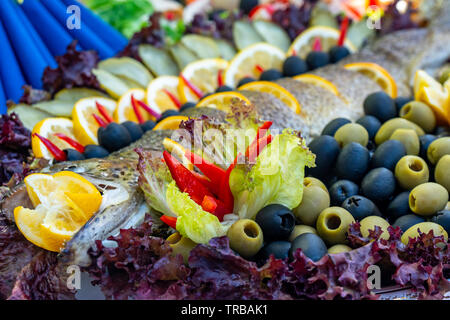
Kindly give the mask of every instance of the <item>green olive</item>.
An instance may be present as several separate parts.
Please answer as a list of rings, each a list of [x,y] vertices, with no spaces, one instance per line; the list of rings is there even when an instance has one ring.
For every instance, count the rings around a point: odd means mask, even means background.
[[[180,254],[182,255],[185,263],[187,263],[189,256],[190,252],[197,244],[188,238],[182,236],[178,233],[173,233],[173,234],[169,236],[166,240],[169,244],[169,245],[172,249],[172,253],[173,255]]]
[[[427,156],[429,161],[434,165],[440,160],[440,158],[444,156],[450,154],[450,137],[443,137],[435,140],[430,144],[427,150]]]
[[[450,66],[448,66],[444,68],[440,71],[439,82],[443,85],[450,77]]]
[[[414,130],[410,129],[396,129],[393,133],[390,138],[390,140],[397,140],[401,142],[405,147],[408,155],[418,155],[420,150],[420,141],[418,136]]]
[[[416,124],[422,128],[425,132],[429,133],[433,131],[436,125],[436,119],[433,111],[424,103],[417,101],[412,101],[403,106],[400,111],[399,115],[403,118],[408,120]]]
[[[447,190],[450,194],[450,155],[443,155],[445,156],[441,157],[437,164],[435,168],[434,177],[435,177],[435,181],[447,189]]]
[[[297,208],[293,209],[293,212],[297,219],[303,224],[307,225],[314,226],[321,211],[330,206],[330,198],[328,192],[324,191],[320,186],[311,185],[304,188],[302,200],[300,204]]]
[[[375,144],[379,145],[389,139],[393,133],[397,129],[411,129],[415,130],[418,136],[424,135],[425,133],[422,128],[410,121],[402,118],[395,118],[387,121],[381,126],[377,133],[375,137]]]
[[[380,237],[380,238],[388,240],[390,236],[388,230],[388,228],[390,225],[386,220],[378,216],[369,216],[360,221],[360,230],[363,237],[369,237],[370,233],[369,234],[369,230],[375,230],[375,226],[381,227],[382,233]]]
[[[253,257],[261,248],[263,244],[263,233],[260,227],[254,220],[246,219],[240,219],[233,224],[229,229],[227,233],[230,243],[230,247],[235,251],[239,253],[242,257],[247,258]]]
[[[324,183],[320,180],[316,178],[312,177],[305,177],[303,183],[305,187],[314,186],[318,186],[324,190],[326,192],[328,192],[328,190]]]
[[[349,143],[354,142],[358,143],[365,147],[366,147],[369,139],[368,131],[361,125],[356,123],[348,123],[339,128],[335,133],[334,137],[339,144],[341,148]]]
[[[438,224],[437,223],[429,222],[423,222],[415,225],[414,225],[405,231],[401,237],[401,241],[406,245],[408,244],[410,238],[415,238],[420,235],[419,234],[418,229],[422,233],[429,233],[432,229],[433,231],[434,236],[444,236],[445,241],[447,242],[448,240],[448,235],[444,228]]]
[[[289,241],[291,241],[292,242],[295,238],[304,233],[310,233],[317,234],[317,233],[316,229],[310,226],[306,225],[296,225],[293,230],[290,236],[289,237]]]
[[[395,176],[400,186],[405,189],[410,190],[419,185],[425,183],[429,181],[429,171],[428,166],[425,161],[421,158],[417,156],[403,156],[397,163],[395,167]]]
[[[447,204],[449,196],[448,191],[444,187],[437,183],[428,182],[417,186],[410,192],[409,199],[409,205],[411,210],[415,213],[419,215],[426,216],[430,216],[443,209],[444,209]]]
[[[318,217],[316,227],[318,235],[327,243],[330,245],[338,244],[342,244],[346,242],[346,238],[348,230],[350,224],[355,222],[353,216],[346,210],[340,207],[330,207],[322,211]]]
[[[338,244],[329,248],[328,251],[329,254],[335,254],[352,251],[353,249],[346,245],[342,244]]]
[[[448,202],[447,203],[447,204],[445,208],[445,210],[450,210],[450,201]]]

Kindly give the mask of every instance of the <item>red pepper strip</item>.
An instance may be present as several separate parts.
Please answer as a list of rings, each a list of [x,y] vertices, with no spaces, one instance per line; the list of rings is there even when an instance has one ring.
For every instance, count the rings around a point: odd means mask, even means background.
[[[180,73],[180,77],[189,88],[199,99],[203,97],[204,95],[204,93],[187,79],[186,79],[182,73]]]
[[[256,137],[255,138],[249,146],[246,151],[245,157],[246,155],[247,159],[249,155],[249,150],[253,148],[257,143],[260,138],[267,133],[268,129],[272,126],[273,122],[271,121],[266,121],[258,128]]]
[[[297,52],[294,48],[292,51],[292,56],[297,56]]]
[[[220,193],[220,185],[216,183],[211,182],[211,180],[210,180],[204,175],[194,171],[191,171],[194,176],[209,190],[215,195],[218,196]]]
[[[257,64],[255,67],[255,69],[261,73],[263,73],[265,71],[263,67]]]
[[[164,150],[163,156],[171,174],[177,185],[182,192],[188,193],[191,199],[198,204],[201,205],[202,202],[205,195],[212,196],[214,195],[192,174],[192,172],[185,167],[175,158],[171,154]]]
[[[92,115],[96,121],[98,125],[102,127],[106,127],[107,125],[107,124],[104,119],[99,116],[96,114],[92,114]]]
[[[220,197],[223,202],[225,207],[229,209],[229,212],[232,212],[234,207],[234,198],[230,188],[229,181],[231,172],[235,167],[237,163],[238,158],[241,154],[238,154],[234,161],[227,169],[222,181],[221,182],[220,186],[221,194],[220,192]]]
[[[204,210],[208,212],[213,213],[216,209],[218,206],[216,199],[213,197],[204,195],[206,196],[204,197],[201,205],[203,209]]]
[[[186,158],[200,170],[203,174],[207,176],[212,183],[216,183],[219,184],[225,174],[225,170],[217,166],[216,165],[205,160],[200,156],[191,152],[190,150],[186,150],[185,153]]]
[[[162,221],[169,226],[175,229],[176,229],[176,225],[177,219],[176,217],[172,217],[165,215],[164,215],[160,217],[161,222]]]
[[[161,116],[161,114],[160,114],[151,108],[146,104],[142,101],[138,100],[136,100],[138,105],[142,107],[144,110],[157,119],[159,119]]]
[[[167,89],[163,89],[163,91],[170,99],[176,106],[179,109],[181,107],[181,103],[180,103],[179,99],[176,99],[178,98],[174,96],[176,95],[174,95],[169,91]]]
[[[252,145],[247,149],[248,151],[248,159],[249,163],[253,163],[257,160],[256,159],[262,150],[272,141],[273,137],[272,135],[268,135],[258,140],[257,144]]]
[[[219,87],[223,86],[224,82],[223,84],[223,79],[222,74],[223,76],[223,70],[219,70],[218,73],[217,77],[218,87]]]
[[[37,136],[44,145],[57,161],[63,161],[67,160],[67,156],[64,151],[63,151],[48,139],[36,133],[34,133],[33,136]]]
[[[83,153],[85,149],[85,147],[75,140],[69,137],[64,134],[60,133],[55,133],[54,135],[62,140],[66,142],[77,150],[78,152]]]
[[[340,34],[338,42],[338,46],[343,46],[345,39],[349,24],[349,18],[346,16],[345,16],[341,24],[341,27]]]
[[[97,102],[96,101],[96,105],[97,109],[106,121],[108,123],[114,122],[113,118],[111,116],[108,111],[104,106]]]
[[[133,110],[136,116],[139,123],[140,124],[141,124],[145,121],[144,120],[139,110],[136,99],[135,100],[134,95],[131,95],[131,102]]]
[[[217,199],[213,197],[207,196],[205,196],[203,200],[201,205],[204,211],[208,212],[216,216],[219,220],[219,221],[223,221],[224,214],[228,214],[232,212],[233,208],[229,209],[231,208],[226,207],[224,203]]]
[[[316,37],[313,44],[313,51],[322,51],[322,47],[321,40],[319,37]]]

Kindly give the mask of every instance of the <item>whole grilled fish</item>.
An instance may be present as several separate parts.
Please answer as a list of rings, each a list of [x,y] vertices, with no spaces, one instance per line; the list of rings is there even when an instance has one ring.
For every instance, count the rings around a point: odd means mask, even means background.
[[[382,89],[376,82],[360,74],[343,68],[344,64],[356,61],[378,63],[389,71],[396,81],[400,95],[410,96],[410,86],[415,70],[422,68],[432,70],[448,59],[450,55],[450,1],[443,1],[440,13],[433,19],[440,23],[432,23],[428,28],[399,31],[383,37],[336,65],[331,65],[311,72],[330,80],[338,89],[341,96],[336,96],[322,88],[290,79],[282,79],[276,82],[292,93],[300,103],[302,108],[301,114],[296,114],[281,101],[270,94],[246,91],[241,92],[255,105],[259,117],[263,120],[272,120],[274,128],[284,128],[288,127],[299,130],[307,140],[318,135],[325,124],[336,117],[345,117],[355,120],[362,114],[362,102],[367,95]],[[99,188],[103,194],[103,201],[100,209],[66,245],[60,256],[61,260],[67,263],[88,266],[90,261],[87,251],[97,240],[104,240],[110,235],[117,233],[120,229],[139,224],[144,214],[149,210],[146,206],[142,194],[137,185],[137,156],[133,148],[140,147],[155,150],[162,150],[162,140],[171,135],[172,131],[150,131],[132,145],[112,154],[104,159],[95,159],[57,164],[43,170],[50,173],[65,170],[71,170],[84,176]],[[0,216],[13,221],[12,209],[19,205],[30,205],[23,183],[13,190],[10,195],[0,202]],[[224,112],[208,108],[196,108],[188,110],[185,114],[192,117],[204,115],[222,121],[226,118]]]

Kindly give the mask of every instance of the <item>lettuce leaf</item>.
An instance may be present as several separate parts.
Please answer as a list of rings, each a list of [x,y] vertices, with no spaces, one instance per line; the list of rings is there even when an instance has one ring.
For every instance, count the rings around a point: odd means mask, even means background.
[[[226,225],[222,225],[216,216],[203,210],[201,206],[194,202],[187,193],[181,192],[173,180],[167,187],[166,196],[169,207],[178,217],[176,225],[176,228],[179,233],[197,243],[207,244],[209,240],[215,237],[219,237],[225,235],[228,229]]]
[[[272,142],[265,148],[261,152],[253,166],[246,164],[238,164],[231,174],[230,179],[230,186],[235,200],[234,213],[238,214],[240,218],[253,218],[260,209],[270,204],[281,204],[291,209],[299,205],[302,199],[303,191],[304,166],[310,167],[314,166],[315,157],[308,149],[304,140],[292,131],[286,129],[279,135],[275,136]]]

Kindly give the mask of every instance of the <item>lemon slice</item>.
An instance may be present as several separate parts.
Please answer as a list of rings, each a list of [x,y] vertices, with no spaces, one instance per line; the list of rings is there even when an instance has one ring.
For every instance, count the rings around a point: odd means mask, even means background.
[[[133,96],[136,100],[145,101],[146,97],[146,92],[142,89],[130,89],[124,94],[120,97],[113,115],[115,122],[121,123],[127,121],[131,121],[138,122],[138,119],[136,115],[132,106],[131,97]],[[151,120],[155,120],[155,118],[142,108],[138,107],[139,112],[142,117],[143,121]],[[157,107],[152,105],[151,107],[160,114],[161,112]]]
[[[292,79],[303,82],[312,84],[323,88],[331,92],[337,96],[341,96],[336,86],[331,82],[319,76],[311,74],[303,74],[301,75],[296,76]]]
[[[301,108],[300,104],[296,98],[288,91],[279,85],[275,83],[267,81],[254,81],[256,82],[251,82],[244,85],[237,89],[241,91],[246,90],[262,92],[270,93],[280,100],[287,106],[295,112],[299,114],[301,112]]]
[[[53,134],[58,133],[62,133],[71,138],[77,141],[74,130],[74,125],[72,121],[66,118],[46,118],[36,124],[32,131],[32,149],[34,154],[38,158],[53,159],[53,156],[38,137],[33,135],[35,133],[36,133],[48,139],[52,142],[58,147],[62,150],[73,147],[66,142],[60,139]]]
[[[96,106],[96,102],[104,106],[109,113],[112,114],[116,107],[116,101],[107,98],[99,97],[93,97],[89,98],[85,98],[80,100],[76,103],[72,112],[73,125],[74,129],[75,136],[81,144],[85,145],[92,144],[98,144],[97,133],[99,126],[92,115],[94,114],[101,115]]]
[[[153,130],[174,130],[179,129],[179,124],[180,126],[181,121],[187,121],[189,117],[181,116],[173,116],[166,118],[157,123]]]
[[[393,98],[397,98],[397,88],[396,83],[392,76],[382,67],[376,63],[366,62],[358,62],[345,65],[344,68],[360,73],[370,78],[381,86],[383,90]]]
[[[418,97],[420,90],[424,87],[429,87],[434,89],[443,93],[444,88],[443,87],[439,82],[423,70],[417,70],[414,77],[413,85],[414,97],[416,101]]]
[[[246,97],[239,93],[235,92],[224,92],[222,93],[218,93],[210,95],[199,101],[196,107],[208,107],[221,110],[228,112],[231,111],[230,106],[235,98],[243,101],[248,104],[252,104]]]
[[[228,62],[223,59],[203,59],[188,64],[181,72],[184,78],[188,80],[193,85],[204,93],[214,92],[218,88],[219,84],[218,78],[219,72],[224,72],[228,66]],[[178,92],[182,103],[191,102],[197,102],[199,98],[182,79],[179,79]]]
[[[259,78],[260,72],[257,67],[258,66],[265,70],[272,69],[276,69],[281,70],[283,62],[286,57],[284,52],[277,47],[266,43],[257,43],[246,48],[239,52],[231,61],[228,68],[225,73],[224,81],[226,85],[235,88],[241,78],[248,77]]]
[[[166,91],[170,93],[179,100],[181,100],[178,94],[179,78],[175,76],[160,76],[150,82],[147,88],[146,94],[146,98],[147,104],[151,107],[155,106],[157,108],[162,112],[170,109],[174,110],[178,110],[178,106],[174,103]]]
[[[331,27],[321,26],[317,26],[315,27],[311,27],[307,29],[298,36],[293,42],[288,50],[287,55],[290,56],[295,54],[299,56],[304,60],[310,51],[311,53],[313,46],[313,44],[316,38],[320,38],[323,51],[329,51],[331,47],[336,46],[339,39],[340,31]],[[345,47],[347,47],[351,53],[358,51],[357,50],[356,46],[352,44],[350,40],[346,39],[344,42]]]

